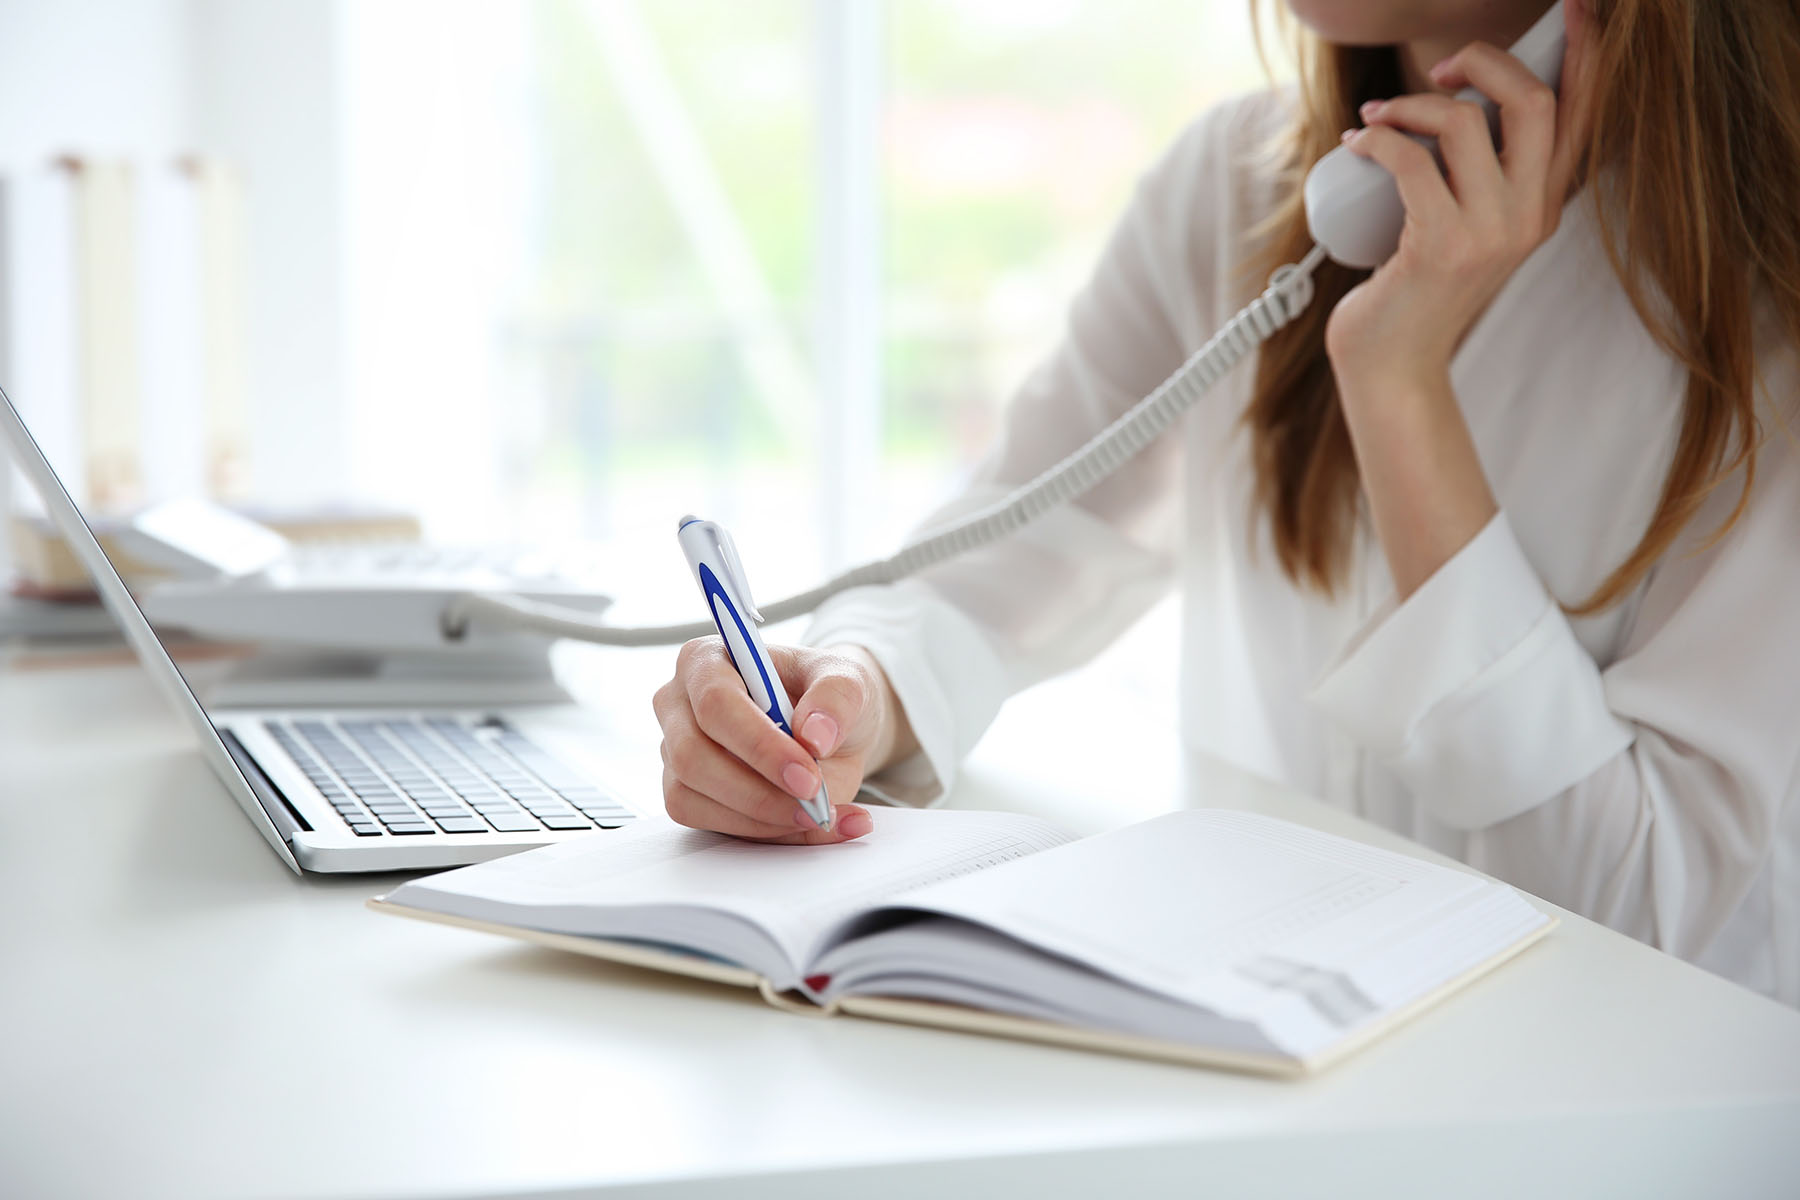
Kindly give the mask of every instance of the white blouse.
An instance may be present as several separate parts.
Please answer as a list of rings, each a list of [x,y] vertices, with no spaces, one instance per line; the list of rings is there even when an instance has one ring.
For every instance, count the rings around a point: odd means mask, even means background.
[[[1765,429],[1749,510],[1723,539],[1711,539],[1740,490],[1729,480],[1626,602],[1592,617],[1567,617],[1635,547],[1653,512],[1678,432],[1685,372],[1647,334],[1608,263],[1583,196],[1469,332],[1453,364],[1452,380],[1501,513],[1406,601],[1397,605],[1382,549],[1364,523],[1348,584],[1334,600],[1295,586],[1279,569],[1264,521],[1252,525],[1252,469],[1241,417],[1255,371],[1243,363],[1156,445],[1086,496],[1007,540],[892,587],[846,592],[819,611],[806,641],[865,645],[885,668],[923,749],[876,781],[925,799],[940,795],[1007,695],[1091,657],[1177,583],[1182,599],[1182,731],[1189,749],[1224,758],[1352,811],[1557,903],[1791,1004],[1800,1004],[1800,476],[1795,356],[1775,337],[1761,355]],[[1062,345],[1026,380],[972,486],[926,526],[992,500],[1061,458],[1159,383],[1265,284],[1240,271],[1250,229],[1274,202],[1267,142],[1289,119],[1289,93],[1263,92],[1217,107],[1195,122],[1141,182],[1091,281],[1074,302]]]

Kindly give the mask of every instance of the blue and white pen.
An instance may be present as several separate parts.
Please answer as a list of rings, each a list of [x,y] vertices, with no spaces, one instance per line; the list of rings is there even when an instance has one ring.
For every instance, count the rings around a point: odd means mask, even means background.
[[[728,532],[717,523],[688,515],[680,519],[677,536],[733,664],[754,701],[783,733],[793,737],[791,702],[756,627],[764,619],[755,606],[736,547]],[[832,828],[832,807],[822,780],[816,796],[798,801],[820,829]]]

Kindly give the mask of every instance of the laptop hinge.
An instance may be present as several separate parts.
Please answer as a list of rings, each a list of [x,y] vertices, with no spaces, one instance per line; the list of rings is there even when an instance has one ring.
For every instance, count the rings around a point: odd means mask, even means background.
[[[284,841],[291,842],[293,835],[300,831],[311,831],[312,827],[288,801],[278,786],[269,778],[231,730],[220,728],[218,733],[259,803]]]

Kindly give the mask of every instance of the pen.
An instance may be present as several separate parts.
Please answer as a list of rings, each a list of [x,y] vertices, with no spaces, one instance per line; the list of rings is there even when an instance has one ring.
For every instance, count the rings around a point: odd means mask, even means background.
[[[680,519],[677,536],[730,658],[755,703],[783,733],[793,737],[791,702],[756,627],[764,619],[755,606],[735,544],[726,530],[718,524],[689,515]],[[821,829],[831,829],[832,809],[822,778],[816,796],[798,801]]]

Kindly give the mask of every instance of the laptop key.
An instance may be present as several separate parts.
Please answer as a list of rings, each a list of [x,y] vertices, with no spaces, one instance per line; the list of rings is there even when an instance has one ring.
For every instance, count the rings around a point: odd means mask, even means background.
[[[524,814],[514,815],[491,815],[486,818],[495,830],[501,832],[539,832],[544,828],[538,821]]]
[[[438,826],[448,833],[483,833],[488,831],[489,827],[486,822],[477,817],[471,816],[450,816],[436,819]]]
[[[432,824],[420,822],[422,823],[392,824],[387,827],[390,834],[399,835],[413,835],[434,833],[437,829]]]
[[[592,822],[572,811],[565,815],[553,815],[539,818],[544,826],[552,830],[562,831],[593,828]]]
[[[587,818],[598,823],[613,821],[620,823],[634,819],[635,814],[626,809],[615,807],[588,807],[578,810]]]

